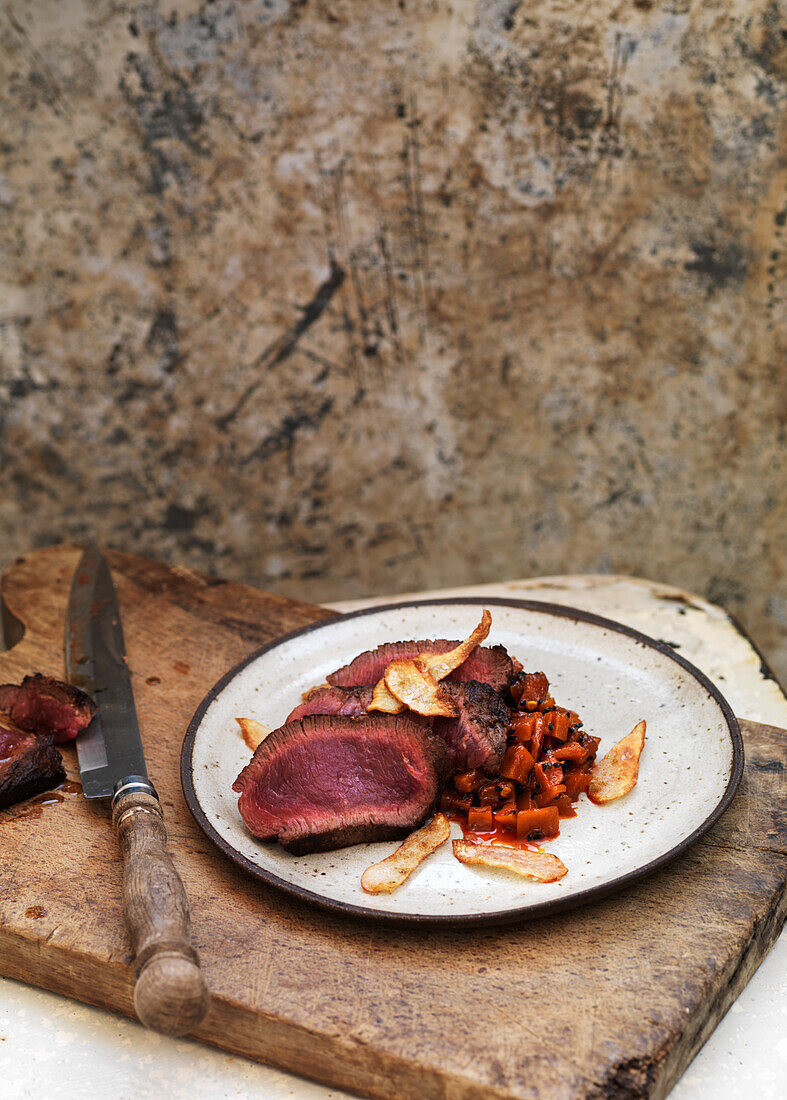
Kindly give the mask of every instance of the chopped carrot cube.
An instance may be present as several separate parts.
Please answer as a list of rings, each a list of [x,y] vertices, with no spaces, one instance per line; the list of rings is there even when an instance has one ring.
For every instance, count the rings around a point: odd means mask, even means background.
[[[590,773],[573,768],[564,775],[565,793],[572,802],[576,801],[581,793],[586,790],[590,782]]]
[[[565,742],[568,736],[569,724],[568,715],[558,710],[551,710],[543,714],[544,733],[561,741]]]
[[[576,816],[576,812],[570,800],[566,794],[562,794],[557,797],[556,803],[560,819],[561,818],[572,818]]]
[[[468,813],[468,828],[475,831],[491,831],[494,827],[493,810],[488,806],[483,807],[471,807]]]
[[[515,740],[519,742],[531,741],[535,725],[539,717],[536,713],[525,712],[515,716],[512,723],[512,734]]]
[[[494,814],[494,821],[499,825],[505,828],[516,829],[517,807],[516,802],[510,801],[501,806]]]
[[[556,805],[527,811],[518,811],[517,816],[517,837],[521,839],[536,840],[556,836],[559,831],[559,813]]]
[[[471,771],[460,773],[454,777],[454,783],[457,789],[463,793],[468,793],[474,791],[484,782],[486,778],[480,769],[474,769]]]
[[[506,751],[499,771],[500,777],[524,784],[534,765],[534,758],[524,745],[510,745]]]
[[[551,787],[534,795],[533,798],[533,803],[535,807],[540,808],[550,805],[556,801],[560,794],[565,794],[566,787],[562,784],[556,787]]]
[[[589,751],[587,747],[576,742],[569,742],[552,751],[551,756],[558,761],[568,761],[578,763],[584,762],[589,757]]]

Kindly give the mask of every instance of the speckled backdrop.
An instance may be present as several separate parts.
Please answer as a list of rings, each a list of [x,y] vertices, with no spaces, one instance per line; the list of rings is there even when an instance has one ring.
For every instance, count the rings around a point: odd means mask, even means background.
[[[786,48],[777,5],[767,0],[532,0],[526,2],[279,0],[162,3],[15,0],[0,3],[0,243],[0,564],[29,546],[85,537],[315,599],[568,571],[630,572],[696,589],[737,613],[784,673],[786,669],[784,347],[778,344],[781,251],[787,207],[778,156]]]

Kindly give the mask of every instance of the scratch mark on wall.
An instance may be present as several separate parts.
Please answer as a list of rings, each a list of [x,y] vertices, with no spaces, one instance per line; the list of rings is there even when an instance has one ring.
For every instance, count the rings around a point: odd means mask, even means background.
[[[331,255],[329,275],[317,289],[311,300],[302,309],[302,314],[298,321],[284,334],[266,348],[249,368],[260,372],[260,376],[246,388],[229,410],[216,419],[215,424],[221,430],[225,430],[242,410],[264,381],[264,372],[286,360],[293,352],[302,336],[316,323],[329,306],[332,299],[345,280],[346,273]]]
[[[386,226],[384,222],[380,227],[377,240],[379,250],[382,261],[385,283],[385,291],[384,304],[394,349],[395,359],[400,366],[403,361],[403,353],[400,335],[400,328],[390,247],[388,239]]]
[[[600,131],[597,167],[605,166],[605,187],[609,188],[611,184],[613,160],[621,156],[623,151],[621,143],[621,120],[623,105],[623,80],[628,62],[637,47],[637,40],[631,37],[616,31],[608,78],[605,82],[607,93],[604,121]]]
[[[55,114],[69,118],[73,118],[73,110],[67,100],[51,67],[45,58],[33,44],[28,33],[10,9],[7,14],[8,22],[21,40],[23,52],[27,55],[31,64],[31,80],[43,88],[46,100]]]
[[[294,472],[292,455],[297,433],[305,428],[317,429],[333,407],[333,398],[326,398],[312,411],[307,411],[285,417],[274,431],[265,436],[245,457],[240,460],[239,465],[244,466],[256,460],[263,461],[272,455],[283,450],[288,450],[288,461],[290,472]]]
[[[425,345],[427,330],[428,288],[429,277],[428,260],[428,246],[422,187],[422,177],[418,131],[420,124],[415,93],[411,93],[408,99],[408,115],[402,153],[404,177],[408,206],[408,233],[419,301],[419,332],[421,345]]]

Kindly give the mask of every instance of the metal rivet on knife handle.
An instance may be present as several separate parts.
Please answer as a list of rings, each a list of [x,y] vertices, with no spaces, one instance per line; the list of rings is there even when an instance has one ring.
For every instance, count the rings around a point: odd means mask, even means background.
[[[190,941],[190,913],[185,891],[166,847],[166,832],[159,802],[153,795],[134,787],[119,792],[113,802],[113,818],[124,860],[123,909],[137,963],[137,976],[134,998],[135,1009],[141,1023],[168,1035],[183,1035],[194,1029],[206,1015],[210,1002],[209,992],[199,965],[198,957]]]

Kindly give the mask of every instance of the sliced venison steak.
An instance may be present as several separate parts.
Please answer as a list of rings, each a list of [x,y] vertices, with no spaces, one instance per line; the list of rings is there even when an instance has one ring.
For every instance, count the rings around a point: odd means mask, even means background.
[[[503,645],[496,645],[489,647],[479,646],[474,650],[463,664],[446,678],[450,681],[465,682],[475,681],[489,686],[499,693],[508,689],[513,681],[515,674],[514,662]]]
[[[452,759],[452,772],[458,772],[480,767],[493,775],[502,760],[511,715],[498,692],[488,685],[474,681],[453,683],[446,680],[442,682],[442,688],[460,711],[457,717],[431,719],[408,711],[406,715],[409,720],[423,726],[433,726],[434,732],[446,742]],[[312,714],[329,714],[359,717],[365,713],[374,691],[371,686],[360,688],[340,688],[325,686],[314,690],[305,701],[298,705],[287,718],[287,723]]]
[[[467,683],[443,683],[443,690],[460,710],[457,718],[435,718],[433,730],[446,742],[452,759],[454,773],[481,767],[488,775],[496,774],[504,754],[511,719],[510,712],[498,693],[487,684],[471,681]]]
[[[338,687],[353,687],[377,683],[383,675],[388,664],[393,660],[413,658],[420,653],[445,653],[460,644],[458,640],[437,639],[433,640],[416,640],[387,643],[365,652],[327,677],[328,683]],[[478,646],[470,655],[466,661],[449,675],[448,680],[457,682],[476,681],[488,684],[499,692],[509,687],[514,677],[514,663],[502,645],[491,647]]]
[[[312,690],[304,701],[294,708],[285,720],[285,724],[307,716],[320,714],[359,717],[365,713],[373,694],[373,686],[345,689],[326,685]]]
[[[57,743],[73,740],[90,722],[96,710],[96,705],[90,697],[76,687],[40,673],[32,676],[26,676],[20,685],[0,685],[0,711],[5,712],[16,725],[25,731],[41,734],[53,734]]]
[[[339,688],[326,685],[312,690],[304,701],[295,708],[287,718],[286,723],[312,714],[331,714],[359,718],[366,713],[374,692],[373,686],[350,688]],[[431,728],[433,719],[408,710],[405,716],[411,721],[419,725]]]
[[[60,753],[55,747],[53,734],[36,734],[22,729],[0,714],[0,809],[57,786],[65,780],[66,776]]]
[[[239,795],[239,810],[249,832],[262,839],[277,839],[284,848],[297,855],[405,836],[424,821],[434,807],[442,785],[451,768],[446,744],[429,730],[400,715],[370,714],[359,719],[336,715],[312,715],[288,723],[270,734],[258,747],[232,787]]]

